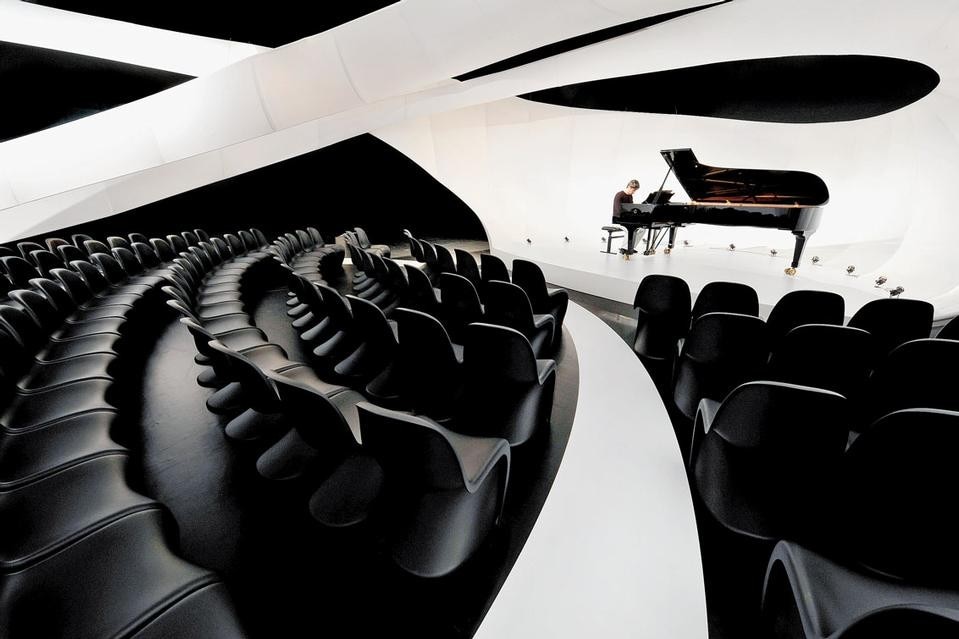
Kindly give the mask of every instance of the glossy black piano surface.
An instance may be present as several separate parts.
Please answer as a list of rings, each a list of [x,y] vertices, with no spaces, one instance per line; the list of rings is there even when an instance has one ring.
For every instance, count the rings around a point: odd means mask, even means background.
[[[690,224],[707,224],[727,226],[746,226],[787,230],[795,234],[795,247],[791,267],[785,271],[793,275],[800,260],[806,239],[818,228],[822,206],[828,202],[828,190],[822,179],[811,173],[796,171],[726,168],[700,164],[691,149],[669,149],[660,152],[691,199],[688,203],[645,203],[623,204],[621,214],[613,216],[612,222],[627,227],[629,235],[626,253],[632,253],[636,229],[647,229],[645,255],[654,253],[666,230],[669,238],[666,253],[674,247],[677,228]]]

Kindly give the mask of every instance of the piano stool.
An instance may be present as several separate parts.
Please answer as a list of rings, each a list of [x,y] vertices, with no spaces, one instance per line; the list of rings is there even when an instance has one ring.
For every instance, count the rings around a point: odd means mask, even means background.
[[[611,243],[613,239],[621,238],[625,236],[626,228],[619,225],[609,225],[601,227],[607,234],[606,240],[607,244],[607,247],[605,251],[599,251],[603,253],[614,254],[611,250]],[[624,234],[613,235],[618,231],[622,231]]]

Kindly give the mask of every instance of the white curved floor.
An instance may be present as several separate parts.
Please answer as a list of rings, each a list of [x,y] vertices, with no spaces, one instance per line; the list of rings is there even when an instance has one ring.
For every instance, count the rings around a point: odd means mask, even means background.
[[[565,323],[576,347],[580,377],[578,401],[571,434],[556,480],[523,550],[475,636],[479,638],[530,637],[613,637],[704,638],[708,635],[702,566],[696,524],[682,459],[669,418],[649,376],[626,343],[599,319],[572,302]]]

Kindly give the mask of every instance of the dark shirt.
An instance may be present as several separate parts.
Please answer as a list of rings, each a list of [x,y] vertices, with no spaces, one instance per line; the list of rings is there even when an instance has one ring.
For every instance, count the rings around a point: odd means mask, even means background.
[[[624,203],[633,203],[633,199],[632,195],[627,194],[623,191],[620,191],[615,194],[613,202],[613,215],[618,216],[622,211],[620,205]]]

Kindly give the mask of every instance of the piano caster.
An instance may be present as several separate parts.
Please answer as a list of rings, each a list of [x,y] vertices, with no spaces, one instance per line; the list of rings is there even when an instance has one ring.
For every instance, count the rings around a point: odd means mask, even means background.
[[[655,249],[651,249],[643,252],[643,253],[645,256],[654,255],[656,254],[656,250]]]
[[[791,276],[795,276],[797,271],[797,269],[793,267],[787,267],[784,271],[786,275]]]
[[[664,254],[668,255],[671,254],[672,249],[669,247],[668,247],[664,249]]]

